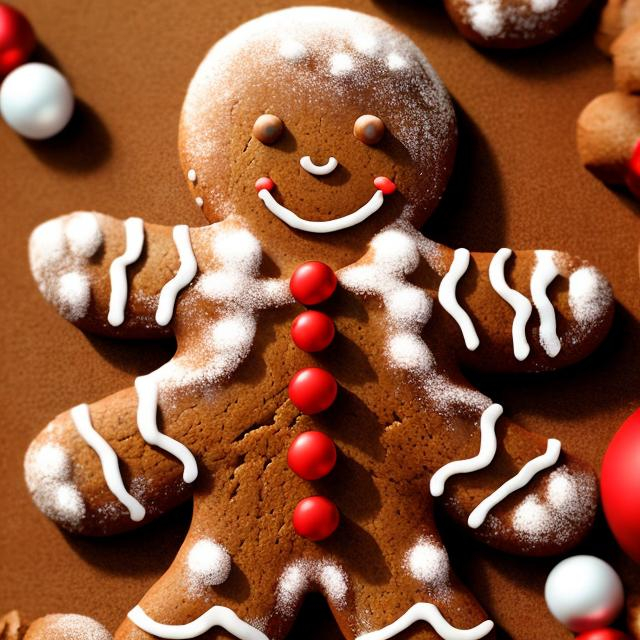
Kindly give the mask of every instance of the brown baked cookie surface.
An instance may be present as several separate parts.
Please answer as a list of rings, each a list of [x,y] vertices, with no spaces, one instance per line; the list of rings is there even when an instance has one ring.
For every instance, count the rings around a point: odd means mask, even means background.
[[[538,45],[555,37],[567,29],[582,13],[589,3],[589,0],[445,0],[446,9],[459,31],[472,42],[480,46],[492,48],[523,48]]]
[[[219,628],[246,640],[283,639],[309,590],[325,595],[345,637],[383,640],[405,632],[416,638],[472,639],[492,636],[492,623],[452,573],[432,516],[433,498],[439,499],[453,519],[489,545],[514,553],[544,555],[566,551],[584,537],[594,518],[597,500],[594,474],[555,440],[533,435],[503,416],[502,407],[467,384],[460,367],[514,373],[548,370],[578,362],[598,345],[612,321],[613,300],[608,283],[594,267],[566,254],[548,250],[482,253],[444,247],[415,231],[432,212],[444,191],[455,154],[456,124],[447,91],[421,52],[405,37],[380,20],[342,10],[309,7],[270,14],[244,25],[213,46],[187,91],[180,128],[180,158],[194,197],[212,224],[198,229],[149,225],[136,216],[123,222],[94,212],[78,212],[49,221],[34,231],[30,244],[31,267],[42,293],[67,319],[86,330],[120,338],[177,336],[175,358],[153,373],[137,378],[134,387],[57,417],[31,444],[25,460],[25,477],[38,508],[62,526],[84,534],[107,535],[138,527],[193,496],[194,512],[190,531],[171,568],[131,612],[116,638],[218,636]],[[293,472],[289,455],[294,439],[313,430],[331,437],[338,451],[335,469],[310,481]],[[292,341],[291,324],[310,305],[335,323],[335,338],[327,348],[309,354]],[[318,495],[340,512],[340,526],[315,541],[303,535],[293,516],[306,499]],[[319,411],[307,409],[291,383],[301,371],[321,369],[337,381],[337,396]],[[311,304],[289,280],[302,263],[319,260],[331,267],[338,288]]]

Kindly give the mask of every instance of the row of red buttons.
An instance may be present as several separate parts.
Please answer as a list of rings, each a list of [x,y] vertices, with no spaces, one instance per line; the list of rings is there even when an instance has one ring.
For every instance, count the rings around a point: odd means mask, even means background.
[[[289,447],[287,459],[290,469],[305,480],[316,480],[330,473],[336,462],[336,447],[331,438],[319,431],[308,431],[297,436]],[[334,403],[337,393],[337,383],[333,375],[324,369],[313,367],[300,370],[291,379],[288,390],[291,401],[303,413],[311,415],[327,410]],[[313,496],[300,500],[293,513],[293,525],[298,534],[314,541],[325,539],[335,531],[340,519],[338,509],[332,501],[321,496]],[[290,280],[291,293],[298,302],[305,305],[316,305],[328,299],[334,292],[337,285],[337,277],[330,267],[320,261],[302,263],[293,273]],[[297,347],[308,352],[317,352],[327,348],[335,336],[334,322],[324,313],[314,310],[307,310],[296,317],[291,328],[291,336]]]

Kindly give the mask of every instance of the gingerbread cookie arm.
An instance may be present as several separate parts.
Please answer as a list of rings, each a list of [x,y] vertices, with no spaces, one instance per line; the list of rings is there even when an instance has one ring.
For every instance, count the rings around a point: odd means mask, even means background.
[[[602,13],[596,36],[596,44],[605,54],[611,54],[611,46],[615,39],[628,27],[640,19],[640,0],[609,0]]]
[[[161,337],[170,334],[169,325],[178,293],[191,282],[197,272],[197,262],[191,245],[190,230],[183,224],[173,228],[146,224],[137,216],[124,221],[93,212],[77,212],[45,222],[35,229],[30,238],[29,251],[32,272],[44,297],[55,306],[61,315],[84,330],[97,333],[122,337]]]
[[[636,93],[640,92],[640,21],[637,21],[624,30],[620,36],[612,43],[611,48],[614,66],[614,79],[617,89],[624,92],[632,93]]]
[[[28,627],[24,640],[79,640],[112,640],[112,635],[102,624],[89,617],[76,614],[50,614],[36,620]]]
[[[578,361],[592,351],[609,330],[613,312],[613,298],[609,284],[597,269],[584,262],[560,252],[544,250],[515,252],[503,247],[497,254],[471,253],[465,249],[459,249],[449,255],[447,272],[439,286],[438,299],[448,321],[449,331],[459,343],[458,354],[461,361],[479,370],[515,372],[557,368]]]
[[[198,472],[196,460],[186,446],[179,441],[186,439],[188,415],[178,404],[166,403],[157,412],[157,392],[129,388],[90,405],[82,404],[54,419],[32,442],[25,457],[25,479],[35,503],[44,514],[66,529],[89,535],[107,535],[131,529],[162,514],[190,497],[192,483]],[[156,419],[162,428],[162,434],[158,431]]]

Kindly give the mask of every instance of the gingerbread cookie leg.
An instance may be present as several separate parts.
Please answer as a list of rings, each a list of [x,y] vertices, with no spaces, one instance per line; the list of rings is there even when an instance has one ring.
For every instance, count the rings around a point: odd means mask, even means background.
[[[555,369],[579,361],[591,352],[605,336],[612,321],[614,305],[611,289],[607,281],[595,267],[561,252],[545,250],[513,252],[505,247],[495,254],[471,253],[464,248],[453,252],[448,272],[440,284],[439,301],[450,320],[450,329],[459,345],[458,356],[462,362],[480,370],[512,372]]]
[[[144,224],[140,217],[131,217],[124,221],[93,212],[77,212],[47,221],[35,229],[30,238],[29,251],[32,272],[44,297],[55,306],[62,316],[82,329],[97,333],[122,337],[162,337],[170,334],[169,324],[172,318],[176,296],[196,276],[197,264],[191,245],[190,230],[183,224],[173,228]]]
[[[158,516],[191,496],[191,484],[198,473],[197,463],[192,453],[178,440],[185,439],[189,426],[189,414],[178,404],[164,402],[157,411],[157,390],[145,388],[149,377],[138,378],[136,389],[127,389],[90,405],[82,404],[56,418],[31,443],[25,459],[25,478],[34,501],[43,513],[65,528],[85,534],[106,535],[131,529]],[[161,424],[164,433],[160,434],[156,424]]]
[[[591,469],[562,450],[561,442],[552,438],[547,439],[527,431],[503,417],[503,408],[497,404],[489,404],[475,423],[462,417],[452,418],[455,425],[455,442],[453,433],[448,434],[448,451],[455,451],[455,458],[436,468],[430,482],[432,496],[442,497],[445,508],[454,519],[487,544],[508,552],[532,555],[548,555],[564,552],[579,542],[589,530],[594,520],[597,503],[597,481]]]

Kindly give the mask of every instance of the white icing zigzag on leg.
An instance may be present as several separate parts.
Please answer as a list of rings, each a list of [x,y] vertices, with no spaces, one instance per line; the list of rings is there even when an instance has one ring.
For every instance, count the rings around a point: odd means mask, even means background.
[[[456,288],[459,281],[466,272],[468,268],[470,260],[470,253],[467,249],[461,248],[454,251],[454,258],[451,264],[448,272],[441,281],[438,293],[438,299],[443,308],[452,316],[459,326],[462,332],[466,347],[472,352],[479,347],[479,339],[471,319],[467,313],[459,304],[456,297]]]
[[[468,525],[470,528],[477,529],[483,524],[490,510],[514,492],[526,486],[533,478],[538,473],[554,465],[558,461],[561,450],[561,443],[556,439],[549,439],[547,442],[547,449],[545,453],[527,462],[517,475],[511,478],[485,499],[470,513],[468,520]]]
[[[128,510],[132,521],[141,521],[145,515],[145,509],[140,502],[128,493],[124,486],[119,468],[117,455],[108,443],[94,428],[92,424],[88,404],[82,404],[71,409],[71,417],[78,432],[83,439],[99,456],[107,486],[116,497]]]
[[[197,273],[198,265],[191,244],[189,232],[189,227],[186,225],[176,225],[173,230],[173,236],[174,242],[179,254],[180,262],[179,270],[173,278],[163,286],[160,295],[158,306],[156,313],[156,322],[161,326],[166,326],[171,320],[173,316],[176,298],[179,292],[191,282]]]
[[[427,622],[443,640],[480,640],[493,630],[494,622],[487,620],[470,629],[459,629],[448,623],[434,604],[428,603],[416,603],[408,611],[394,622],[384,628],[358,636],[357,640],[388,640],[406,629],[416,622],[421,621]]]
[[[142,219],[138,217],[131,217],[124,222],[126,239],[125,252],[113,260],[110,266],[110,273],[111,291],[108,316],[108,323],[113,326],[120,326],[124,321],[124,315],[128,294],[128,285],[126,268],[138,260],[142,252],[144,244],[144,224]]]
[[[554,308],[547,295],[547,287],[560,274],[554,260],[555,251],[543,250],[536,250],[537,263],[532,274],[530,286],[532,298],[540,317],[539,341],[541,345],[549,357],[553,358],[557,356],[561,349],[561,344],[556,332],[556,320]]]
[[[157,425],[158,387],[157,374],[161,369],[153,373],[136,378],[135,386],[138,397],[137,422],[139,431],[142,437],[148,444],[156,446],[166,451],[180,460],[184,467],[183,474],[183,482],[190,483],[197,479],[198,471],[197,463],[193,455],[186,446],[159,431]]]
[[[464,460],[459,460],[448,463],[433,474],[430,483],[430,491],[432,496],[437,497],[441,496],[444,492],[446,481],[451,477],[458,474],[474,472],[488,467],[492,462],[495,456],[497,448],[497,442],[495,432],[495,426],[498,419],[503,414],[503,407],[498,404],[493,404],[483,412],[480,421],[481,443],[479,452],[475,457]]]
[[[157,637],[169,640],[186,640],[198,637],[204,634],[215,626],[221,627],[240,640],[269,640],[267,636],[259,630],[242,620],[231,610],[222,606],[214,606],[190,623],[181,625],[173,625],[158,623],[148,616],[139,605],[128,613],[128,618],[140,629]]]

